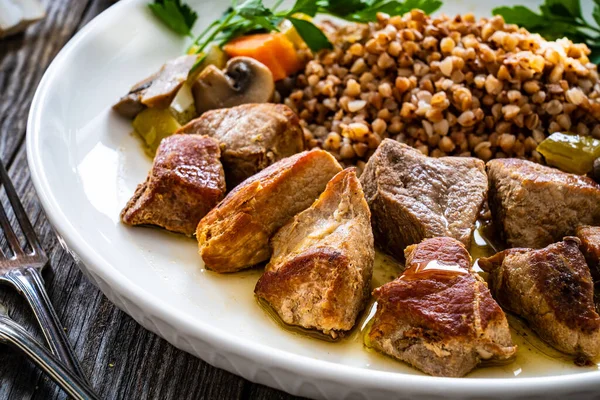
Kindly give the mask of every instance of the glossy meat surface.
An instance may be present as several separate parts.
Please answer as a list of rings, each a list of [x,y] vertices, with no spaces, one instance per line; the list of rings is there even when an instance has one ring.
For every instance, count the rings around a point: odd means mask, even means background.
[[[506,250],[488,258],[480,259],[479,264],[485,271],[490,273],[489,283],[493,295],[504,308],[524,317],[541,338],[560,351],[577,356],[594,357],[600,354],[600,317],[596,312],[593,300],[593,285],[591,276],[583,255],[579,249],[579,240],[574,237],[567,237],[562,241],[537,250],[523,248]]]
[[[505,361],[511,359],[516,352],[504,313],[492,297],[485,283],[471,268],[471,258],[463,244],[452,238],[440,237],[425,240],[406,249],[406,270],[402,276],[376,289],[373,293],[377,301],[377,309],[367,339],[368,345],[393,357],[406,362],[430,375],[456,377],[464,376],[484,361]]]
[[[190,133],[207,135],[216,139],[220,142],[222,150],[222,160],[225,170],[228,188],[232,189],[240,183],[275,162],[304,150],[303,132],[296,114],[286,106],[279,104],[264,103],[260,104],[246,104],[234,107],[208,111],[179,129],[178,133]]]
[[[226,188],[223,169],[219,160],[220,154],[218,142],[211,138],[198,135],[175,135],[166,138],[162,141],[157,151],[152,168],[145,182],[138,186],[133,196],[122,211],[121,216],[123,222],[130,225],[150,224],[160,226],[168,230],[192,236],[200,219],[205,215],[224,197]]]
[[[516,247],[540,248],[561,240],[564,236],[575,235],[577,225],[592,225],[600,223],[600,186],[589,178],[563,172],[556,169],[528,161],[516,159],[498,159],[488,162],[487,167],[490,185],[489,200],[494,221],[509,246]]]
[[[255,292],[258,297],[265,300],[278,314],[285,323],[318,330],[334,338],[353,327],[369,296],[374,258],[374,243],[370,222],[370,213],[354,168],[339,172],[327,185],[325,190],[311,207],[297,215],[277,232],[271,242],[273,254],[264,274],[257,283]]]
[[[199,244],[199,250],[207,268],[219,272],[232,272],[253,266],[269,259],[271,252],[269,241],[273,235],[295,215],[309,207],[325,188],[328,181],[342,169],[338,162],[328,153],[322,150],[312,150],[286,158],[266,168],[233,189],[222,202],[199,222],[196,233]]]
[[[452,157],[432,158],[424,156],[417,150],[393,140],[385,139],[367,164],[361,178],[366,197],[371,209],[373,229],[377,244],[390,253],[401,259],[406,246],[419,242],[425,238],[445,236],[455,238],[468,246],[476,220],[486,197],[487,187],[487,179],[482,161],[474,158]]]

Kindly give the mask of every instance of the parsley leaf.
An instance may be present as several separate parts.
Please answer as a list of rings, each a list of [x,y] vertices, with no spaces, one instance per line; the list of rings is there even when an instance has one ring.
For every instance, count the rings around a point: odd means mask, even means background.
[[[288,15],[292,15],[297,13],[301,13],[311,17],[313,17],[317,14],[319,6],[315,0],[299,0],[294,4],[293,8],[289,11]]]
[[[593,17],[595,21],[599,26],[600,24],[600,4],[596,4],[594,7],[592,14]]]
[[[506,22],[519,25],[520,26],[527,26],[530,28],[540,28],[547,24],[546,19],[524,6],[504,6],[493,9],[493,15],[502,15]]]
[[[391,15],[401,15],[414,9],[420,9],[427,13],[431,13],[438,9],[443,3],[439,0],[405,0],[404,2],[395,0],[330,0],[326,3],[321,4],[319,12],[333,15],[346,20],[365,23],[375,21],[377,13],[381,12]]]
[[[595,64],[600,64],[600,47],[592,47],[592,53],[590,56],[590,61]]]
[[[156,17],[157,17],[173,31],[183,36],[191,36],[191,30],[197,18],[197,14],[186,4],[182,4],[180,0],[156,0],[152,3],[149,3],[148,6]]]
[[[547,7],[548,12],[544,12],[545,15],[559,15],[568,16],[572,18],[582,18],[580,5],[579,0],[546,0],[546,3],[541,7]]]
[[[590,25],[583,17],[579,0],[546,0],[539,8],[540,14],[524,6],[500,7],[493,9],[493,15],[502,15],[507,23],[513,23],[525,28],[532,32],[538,33],[549,40],[555,40],[566,36],[574,42],[586,43],[591,50],[590,61],[597,63],[600,59],[600,28],[594,25]],[[599,26],[600,24],[600,0],[594,0],[595,6],[591,15]]]
[[[429,14],[436,10],[442,5],[441,0],[297,0],[291,9],[284,11],[276,11],[282,0],[276,0],[275,5],[269,8],[264,5],[263,0],[246,0],[238,4],[237,0],[233,0],[232,4],[218,20],[212,22],[193,42],[189,49],[200,55],[211,42],[221,46],[238,37],[257,32],[273,32],[279,30],[278,26],[285,19],[289,20],[296,30],[298,34],[311,50],[315,52],[320,50],[333,48],[326,35],[310,20],[299,17],[298,14],[303,14],[309,17],[313,17],[318,14],[327,14],[347,20],[365,23],[375,21],[377,13],[381,12],[392,15],[400,15],[417,7]],[[191,36],[191,29],[197,18],[197,14],[179,0],[155,0],[149,6],[152,11],[160,20],[177,33]],[[200,59],[193,68],[201,64]]]
[[[255,20],[256,26],[257,24],[259,30],[264,30],[267,32],[278,32],[279,30],[278,26],[277,26],[281,20],[282,19],[273,18],[261,17],[257,17]]]
[[[329,41],[323,32],[316,26],[310,22],[305,20],[290,17],[288,18],[298,33],[307,45],[312,51],[318,51],[322,49],[330,49],[334,47]]]
[[[247,0],[235,8],[235,9],[240,16],[245,18],[250,19],[254,17],[263,17],[272,16],[273,14],[270,10],[266,8],[261,0]]]
[[[369,5],[361,0],[325,0],[319,4],[319,12],[336,16],[348,15],[362,10]]]
[[[408,8],[407,12],[413,9],[420,9],[426,13],[426,14],[430,14],[438,10],[442,5],[442,1],[438,0],[406,0],[404,3],[404,8]]]

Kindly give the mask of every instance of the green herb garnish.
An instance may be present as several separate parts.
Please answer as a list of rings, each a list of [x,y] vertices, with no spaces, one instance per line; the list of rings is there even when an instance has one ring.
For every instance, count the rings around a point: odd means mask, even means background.
[[[175,32],[183,36],[192,36],[191,30],[197,18],[197,14],[186,4],[182,4],[180,0],[156,0],[152,3],[148,4],[148,6],[157,17],[166,25]]]
[[[375,21],[377,13],[381,12],[392,16],[401,15],[414,9],[420,9],[426,13],[430,14],[437,10],[443,3],[438,0],[405,0],[404,2],[392,0],[373,0],[369,1],[357,0],[329,0],[324,2],[323,6],[319,8],[319,13],[332,15],[349,21],[365,23]]]
[[[443,2],[439,0],[407,0],[403,1],[391,0],[297,0],[293,7],[287,10],[278,10],[281,1],[277,1],[271,8],[266,7],[261,0],[247,0],[240,4],[233,0],[232,4],[219,19],[215,21],[196,37],[190,48],[196,53],[202,53],[212,42],[221,46],[236,38],[250,33],[278,31],[278,25],[284,20],[289,20],[303,40],[312,51],[317,51],[333,47],[323,32],[310,20],[299,18],[297,14],[302,14],[312,18],[318,14],[326,14],[350,21],[365,23],[375,21],[377,12],[381,12],[392,15],[400,15],[417,8],[427,13],[431,13],[439,8]],[[156,0],[148,6],[164,23],[177,33],[190,36],[191,28],[197,16],[187,5],[182,5],[179,0]],[[192,71],[202,63],[202,56],[192,69]]]
[[[292,24],[300,36],[311,50],[316,51],[326,48],[332,48],[332,45],[327,38],[319,28],[310,22],[305,20],[296,18],[288,17],[289,20]]]
[[[493,10],[493,14],[503,16],[506,22],[516,24],[527,29],[532,32],[538,33],[548,40],[555,40],[566,36],[574,42],[586,43],[592,51],[590,60],[595,63],[600,63],[600,16],[600,0],[594,0],[595,5],[593,11],[592,16],[597,25],[592,25],[583,18],[582,11],[579,0],[545,0],[544,4],[539,7],[539,14],[524,6],[508,6],[498,7]]]

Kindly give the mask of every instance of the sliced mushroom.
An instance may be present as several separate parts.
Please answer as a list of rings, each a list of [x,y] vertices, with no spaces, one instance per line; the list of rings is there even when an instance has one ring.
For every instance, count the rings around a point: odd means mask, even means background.
[[[113,109],[121,115],[127,118],[133,119],[142,111],[147,107],[141,102],[142,94],[152,83],[158,73],[156,73],[151,76],[137,83],[130,89],[129,93],[121,98],[117,103],[113,105]]]
[[[127,118],[133,118],[146,107],[163,108],[168,108],[186,79],[191,68],[197,59],[197,55],[186,55],[177,58],[164,64],[158,72],[139,82],[132,87],[127,95],[123,96],[113,107],[115,111]]]
[[[198,55],[186,55],[180,57],[165,64],[161,69],[151,84],[144,92],[140,101],[148,107],[167,108],[175,97],[178,91],[186,80],[189,72],[197,59]]]
[[[274,83],[272,74],[266,66],[258,61],[248,57],[236,57],[229,60],[223,71],[212,65],[207,66],[200,74],[192,86],[192,90],[195,100],[196,109],[199,115],[206,111],[213,109],[226,108],[248,103],[263,103],[271,101],[274,91]]]

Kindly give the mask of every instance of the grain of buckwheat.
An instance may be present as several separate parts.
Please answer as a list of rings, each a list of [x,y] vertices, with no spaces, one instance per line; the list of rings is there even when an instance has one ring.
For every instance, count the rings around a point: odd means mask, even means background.
[[[432,18],[416,10],[401,16],[378,15],[378,22],[367,26],[358,24],[338,27],[326,22],[322,26],[334,45],[334,49],[318,52],[296,78],[293,91],[281,100],[299,114],[309,147],[322,147],[347,164],[355,164],[360,168],[375,150],[383,138],[390,137],[415,147],[425,154],[437,157],[447,155],[475,156],[485,160],[497,157],[518,157],[544,162],[536,147],[550,132],[565,131],[600,138],[600,85],[596,66],[587,59],[590,51],[585,44],[575,44],[567,39],[548,41],[515,25],[506,24],[500,16],[476,21],[472,13],[452,18],[445,16]]]

